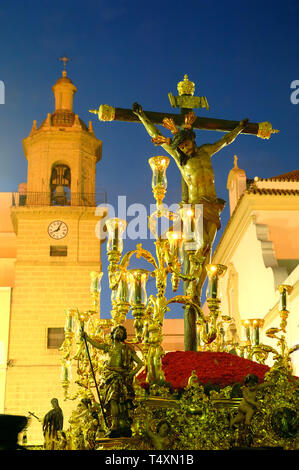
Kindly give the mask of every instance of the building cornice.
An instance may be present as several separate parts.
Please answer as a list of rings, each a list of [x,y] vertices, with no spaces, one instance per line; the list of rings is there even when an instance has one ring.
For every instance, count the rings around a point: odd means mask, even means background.
[[[107,215],[108,211],[107,207],[101,206],[102,207],[78,206],[48,206],[44,205],[42,206],[16,206],[11,208],[11,217],[15,233],[18,233],[18,222],[19,218],[26,219],[47,219],[50,217],[70,219],[90,220],[97,221]]]
[[[92,153],[96,156],[96,160],[97,162],[101,159],[102,155],[102,141],[99,139],[92,133],[87,130],[79,129],[61,128],[51,127],[48,129],[43,129],[39,130],[35,133],[24,138],[22,142],[25,157],[28,161],[27,155],[30,147],[42,144],[47,145],[52,142],[57,144],[64,142],[69,144],[74,143],[78,144],[82,143],[85,147],[89,148]]]
[[[244,233],[252,221],[252,216],[258,211],[276,211],[278,210],[299,211],[299,191],[275,191],[271,190],[271,193],[266,193],[262,190],[254,190],[250,189],[245,191],[240,198],[234,211],[226,226],[217,246],[213,254],[213,263],[221,262],[225,264],[231,257],[238,245]]]
[[[56,261],[53,258],[49,264],[49,260],[45,261],[40,261],[36,260],[34,261],[34,265],[35,267],[40,266],[52,267],[57,266],[63,266],[61,267],[71,266],[94,267],[96,271],[101,270],[101,262],[93,260],[88,261]],[[15,266],[32,266],[32,260],[27,260],[17,259],[15,264],[17,265]]]

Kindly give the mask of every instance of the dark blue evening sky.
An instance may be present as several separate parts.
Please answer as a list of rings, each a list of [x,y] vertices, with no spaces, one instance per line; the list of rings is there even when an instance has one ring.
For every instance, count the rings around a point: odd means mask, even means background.
[[[34,118],[39,125],[54,108],[54,100],[51,88],[61,74],[62,64],[57,59],[65,54],[71,58],[67,68],[68,74],[78,89],[74,103],[74,111],[87,123],[92,120],[95,133],[103,142],[103,157],[97,168],[97,188],[107,190],[108,201],[115,206],[118,195],[126,195],[128,204],[139,202],[148,206],[154,202],[151,191],[151,171],[147,163],[147,158],[162,153],[159,148],[154,147],[142,125],[124,123],[103,123],[87,111],[102,104],[128,108],[137,100],[145,110],[172,112],[167,93],[177,94],[176,86],[186,73],[196,85],[195,95],[207,97],[211,110],[197,110],[198,115],[237,120],[248,117],[252,122],[270,121],[281,132],[267,141],[251,136],[241,136],[230,146],[214,157],[215,180],[218,197],[228,200],[226,187],[227,175],[233,164],[233,155],[237,153],[239,166],[245,170],[248,177],[270,177],[298,168],[298,140],[299,106],[291,103],[291,82],[299,79],[298,45],[299,1],[220,1],[208,2],[199,0],[186,2],[156,1],[149,2],[141,1],[34,1],[0,2],[0,79],[5,83],[5,104],[0,104],[0,191],[17,191],[18,184],[27,180],[27,162],[23,154],[22,139],[29,134]],[[167,173],[169,186],[165,202],[171,204],[180,200],[180,175],[172,160]],[[197,144],[216,141],[223,134],[197,131]],[[102,307],[106,312],[109,308],[106,275],[103,281]],[[227,203],[222,219],[224,227],[228,219],[229,210]],[[124,249],[132,249],[137,241],[127,241]],[[103,265],[106,269],[105,251],[102,252]],[[151,247],[151,243],[145,241],[144,246]]]

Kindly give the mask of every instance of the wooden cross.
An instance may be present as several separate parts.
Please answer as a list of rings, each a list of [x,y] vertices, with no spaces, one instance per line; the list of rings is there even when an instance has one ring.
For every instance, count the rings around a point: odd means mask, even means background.
[[[178,83],[179,96],[175,97],[170,93],[168,94],[171,106],[175,108],[180,108],[181,114],[155,112],[151,111],[143,111],[153,124],[162,125],[164,118],[172,118],[177,126],[181,127],[184,123],[184,117],[186,113],[196,108],[209,108],[206,97],[193,97],[194,87],[192,82],[190,82],[185,74],[184,81]],[[98,115],[99,120],[104,121],[120,121],[140,123],[139,118],[135,115],[131,109],[117,108],[107,105],[100,105],[99,110],[90,110],[90,112]],[[205,117],[196,117],[196,121],[192,124],[193,129],[198,129],[225,132],[231,131],[237,127],[240,121],[227,120]],[[255,135],[264,139],[269,139],[272,133],[276,133],[280,131],[273,129],[270,122],[250,123],[245,127],[241,133]]]

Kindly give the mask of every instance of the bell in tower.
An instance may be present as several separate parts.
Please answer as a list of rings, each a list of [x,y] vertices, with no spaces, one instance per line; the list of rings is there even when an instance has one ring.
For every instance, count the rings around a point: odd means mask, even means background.
[[[51,174],[50,184],[51,194],[51,205],[70,205],[70,201],[71,173],[70,168],[66,165],[58,164],[53,166]]]

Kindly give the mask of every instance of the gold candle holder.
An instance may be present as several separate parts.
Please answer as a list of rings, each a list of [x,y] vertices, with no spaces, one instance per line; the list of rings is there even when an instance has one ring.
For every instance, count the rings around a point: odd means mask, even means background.
[[[116,218],[112,218],[107,220],[106,225],[108,232],[107,252],[108,254],[112,252],[117,252],[121,254],[123,250],[123,235],[126,228],[127,222],[124,220]]]
[[[246,320],[242,320],[242,325],[244,326],[245,332],[245,346],[247,347],[251,347],[252,343],[252,335],[251,326],[252,324],[251,319],[244,319]]]
[[[70,340],[73,338],[74,334],[74,321],[77,311],[73,309],[67,309],[66,314],[66,321],[64,329],[65,334],[65,338],[66,340]]]
[[[176,292],[178,288],[180,280],[178,273],[179,271],[180,273],[183,260],[183,251],[182,247],[183,245],[183,241],[181,232],[177,231],[170,231],[166,234],[169,244],[169,251],[165,249],[165,258],[167,263],[171,270],[173,269],[177,272],[172,272],[171,280],[173,292]]]
[[[134,323],[134,327],[136,335],[136,339],[138,342],[141,341],[143,328],[143,319],[145,311],[145,305],[147,301],[147,297],[146,290],[145,286],[149,275],[149,271],[144,269],[134,269],[129,271],[129,280],[130,302],[133,316],[135,320]]]
[[[209,280],[207,290],[207,302],[210,312],[211,321],[212,325],[212,331],[214,331],[215,337],[213,341],[216,339],[217,347],[218,348],[221,341],[221,333],[220,328],[217,328],[217,321],[220,309],[219,309],[221,302],[219,297],[218,288],[219,280],[225,273],[227,269],[226,265],[218,264],[207,264],[206,268]],[[213,333],[209,333],[210,336]]]
[[[182,234],[178,231],[168,231],[166,235],[169,242],[169,247],[171,255],[176,261],[179,261],[181,257],[181,249],[183,240],[182,238]]]
[[[287,309],[287,296],[290,295],[294,288],[290,285],[283,284],[278,286],[278,290],[280,293],[280,314],[281,320],[280,327],[282,331],[286,333],[287,320],[289,313]]]
[[[72,377],[71,372],[71,365],[70,361],[64,361],[61,367],[61,383],[64,390],[64,396],[65,400],[69,398],[69,389],[71,377]]]
[[[129,286],[128,288],[129,277],[129,273],[125,270],[121,275],[120,279],[116,293],[116,306],[118,314],[118,324],[122,324],[125,320],[128,313],[130,309],[130,303],[128,302]]]
[[[159,207],[162,203],[166,194],[167,186],[166,170],[169,164],[170,159],[166,156],[157,156],[151,157],[148,161],[153,172],[152,179],[152,188],[154,196],[156,200],[157,207]]]
[[[227,266],[220,264],[208,264],[206,267],[207,272],[209,280],[207,291],[207,296],[212,299],[217,299],[218,297],[218,284],[219,278],[223,276],[227,270]]]
[[[101,281],[103,274],[101,271],[100,273],[93,270],[90,274],[91,280],[90,289],[91,297],[92,295],[93,305],[94,310],[97,314],[99,311],[99,304],[101,289]]]
[[[125,271],[121,273],[121,274],[117,289],[116,300],[119,304],[121,302],[126,303],[128,302],[128,298],[129,288],[128,289],[129,273]]]
[[[69,383],[71,378],[71,366],[70,361],[64,361],[66,362],[62,365],[61,372],[61,378],[62,382],[66,382]]]
[[[200,204],[186,204],[178,211],[182,220],[183,230],[184,250],[189,253],[196,251],[203,246],[203,227],[202,208]]]
[[[109,263],[108,270],[109,283],[110,287],[111,287],[115,272],[117,271],[123,249],[123,236],[127,223],[126,221],[121,219],[115,218],[111,218],[106,222],[106,226],[108,231],[107,254],[108,259]]]
[[[260,328],[262,328],[264,324],[264,320],[262,319],[251,319],[251,323],[253,330],[253,338],[255,345],[259,345],[260,339]]]
[[[293,289],[294,288],[290,285],[287,285],[283,284],[278,286],[278,291],[280,292],[281,296],[280,303],[281,301],[280,310],[282,311],[287,309],[287,295],[290,295]]]

